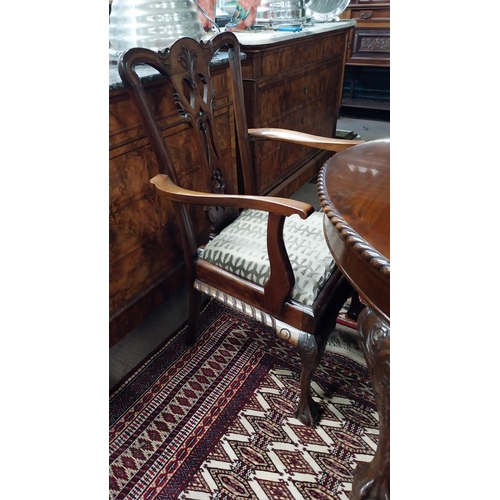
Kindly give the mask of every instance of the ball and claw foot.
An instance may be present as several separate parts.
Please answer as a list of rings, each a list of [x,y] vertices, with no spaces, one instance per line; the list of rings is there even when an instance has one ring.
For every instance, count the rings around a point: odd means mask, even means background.
[[[315,425],[318,421],[320,417],[321,413],[321,408],[319,404],[313,400],[309,395],[306,401],[300,401],[298,406],[295,412],[295,417],[302,423],[307,426],[311,426]]]
[[[368,463],[358,463],[353,475],[353,488],[350,496],[350,500],[390,500],[389,485],[389,481],[388,474],[377,474],[370,470],[373,467]]]

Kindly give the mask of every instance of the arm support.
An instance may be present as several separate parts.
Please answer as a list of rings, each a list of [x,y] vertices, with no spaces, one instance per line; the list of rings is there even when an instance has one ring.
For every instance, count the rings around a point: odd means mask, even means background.
[[[264,305],[267,310],[275,315],[280,313],[293,288],[295,281],[293,270],[287,253],[283,238],[283,229],[286,216],[296,214],[305,219],[314,212],[314,208],[307,203],[275,197],[218,194],[198,192],[184,189],[178,186],[165,174],[158,174],[149,181],[154,184],[159,195],[172,201],[184,204],[221,206],[237,208],[248,208],[270,212],[269,215],[267,237],[267,249],[270,265],[270,276],[264,287]]]
[[[150,183],[154,184],[159,195],[173,201],[193,205],[220,206],[236,208],[247,208],[265,211],[285,216],[296,214],[305,219],[314,212],[314,208],[309,204],[302,202],[284,198],[261,196],[237,195],[206,193],[184,189],[178,186],[165,174],[159,174],[150,179]]]
[[[331,138],[313,135],[309,134],[285,129],[275,128],[248,129],[249,137],[250,141],[271,140],[275,140],[297,144],[334,152],[338,152],[358,144],[364,143],[366,141],[358,140],[351,140]]]

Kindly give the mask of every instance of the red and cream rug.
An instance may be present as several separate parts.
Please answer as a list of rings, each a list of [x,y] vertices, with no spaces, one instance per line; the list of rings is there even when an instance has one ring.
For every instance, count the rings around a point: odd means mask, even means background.
[[[204,311],[200,320],[200,335],[194,347],[188,348],[183,342],[184,330],[173,336],[116,388],[110,396],[110,444],[109,495],[111,499],[171,500],[175,499],[224,500],[228,499],[289,500],[348,499],[354,468],[357,462],[371,461],[378,441],[378,417],[367,369],[356,358],[355,348],[343,354],[341,342],[327,349],[312,382],[313,396],[322,406],[322,418],[316,427],[306,427],[293,417],[299,391],[300,359],[294,348],[278,339],[273,331],[212,301]]]

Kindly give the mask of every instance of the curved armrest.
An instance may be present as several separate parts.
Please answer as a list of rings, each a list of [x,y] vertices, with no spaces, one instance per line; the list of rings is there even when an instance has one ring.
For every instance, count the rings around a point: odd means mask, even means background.
[[[314,212],[314,208],[309,204],[299,201],[276,197],[223,194],[206,193],[184,189],[178,186],[165,174],[159,174],[150,179],[150,182],[155,185],[158,194],[172,201],[195,205],[216,206],[220,206],[236,208],[247,208],[266,211],[285,216],[296,214],[305,219]]]
[[[338,152],[358,144],[366,142],[362,140],[351,140],[323,137],[296,131],[278,128],[258,128],[258,129],[248,129],[249,137],[250,141],[269,140],[275,140],[293,143],[334,152]]]
[[[199,192],[185,189],[178,186],[165,174],[158,174],[149,181],[155,185],[158,194],[172,201],[186,204],[197,205],[221,206],[236,208],[247,208],[265,211],[269,212],[267,235],[267,249],[270,266],[270,277],[264,285],[264,305],[267,310],[274,315],[279,314],[290,295],[295,283],[295,278],[285,245],[283,237],[283,231],[285,219],[288,215],[296,214],[305,219],[314,212],[314,208],[309,204],[293,200],[275,197],[240,195],[219,194]],[[193,249],[196,243],[191,242]]]

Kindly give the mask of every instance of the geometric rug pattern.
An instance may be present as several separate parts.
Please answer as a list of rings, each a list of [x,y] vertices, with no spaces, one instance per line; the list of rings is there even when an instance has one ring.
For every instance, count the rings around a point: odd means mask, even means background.
[[[213,301],[203,312],[200,319],[200,334],[194,346],[188,348],[184,343],[185,328],[173,336],[112,391],[110,399],[110,444],[109,499],[143,499],[168,500],[175,499],[224,500],[228,499],[289,500],[348,499],[356,463],[372,461],[378,441],[378,416],[367,369],[349,353],[326,351],[312,381],[313,398],[321,405],[321,419],[315,427],[304,426],[293,415],[299,395],[300,357],[293,347],[277,338],[274,331]]]

